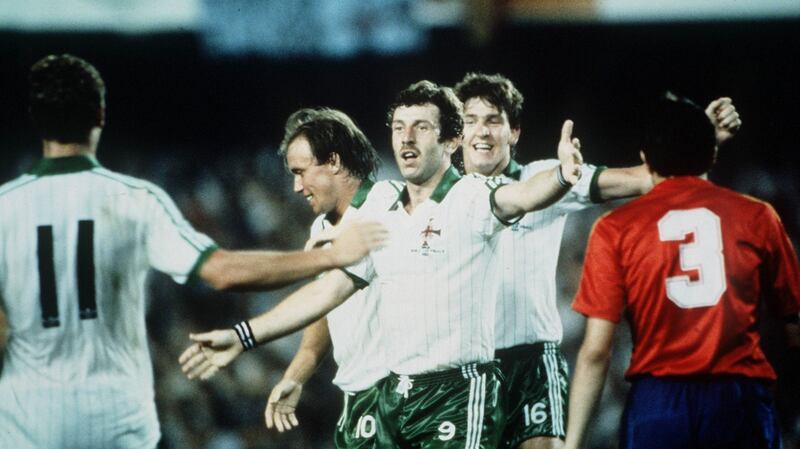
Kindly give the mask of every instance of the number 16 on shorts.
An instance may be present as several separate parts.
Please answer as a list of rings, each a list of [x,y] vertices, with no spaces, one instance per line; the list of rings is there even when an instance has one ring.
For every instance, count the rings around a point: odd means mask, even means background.
[[[525,422],[525,427],[529,426],[533,424],[540,424],[546,421],[548,417],[546,411],[546,405],[542,402],[538,402],[534,404],[526,404],[523,406],[523,410]]]

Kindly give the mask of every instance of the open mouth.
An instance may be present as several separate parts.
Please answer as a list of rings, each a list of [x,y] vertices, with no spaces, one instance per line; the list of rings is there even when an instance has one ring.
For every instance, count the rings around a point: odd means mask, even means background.
[[[411,150],[402,150],[400,154],[401,159],[406,160],[412,160],[418,158],[419,154],[415,151]]]
[[[475,151],[484,152],[489,152],[492,150],[493,146],[489,144],[485,143],[478,143],[473,145],[473,147]]]

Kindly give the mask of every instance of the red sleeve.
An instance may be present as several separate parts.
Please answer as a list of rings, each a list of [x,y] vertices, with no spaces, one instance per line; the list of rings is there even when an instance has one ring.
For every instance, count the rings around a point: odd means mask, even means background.
[[[767,226],[765,240],[768,253],[766,254],[763,275],[763,290],[767,300],[775,311],[783,316],[787,316],[800,313],[800,268],[798,268],[798,259],[791,241],[786,233],[778,215],[771,206],[767,206],[762,222]]]
[[[606,217],[601,217],[595,224],[590,235],[583,267],[582,277],[578,291],[572,307],[575,311],[590,317],[600,318],[617,323],[621,320],[626,301],[626,292],[623,273],[621,267],[618,232],[612,227]]]

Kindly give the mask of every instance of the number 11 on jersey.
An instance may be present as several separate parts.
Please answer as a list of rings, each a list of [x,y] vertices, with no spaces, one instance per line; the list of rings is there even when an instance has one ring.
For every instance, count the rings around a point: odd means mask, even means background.
[[[48,328],[60,326],[55,267],[53,229],[51,225],[39,225],[37,229],[37,251],[40,293],[40,301],[43,327]],[[82,320],[97,318],[96,294],[95,289],[94,244],[94,220],[79,220],[78,227],[76,273],[79,307],[79,315]]]

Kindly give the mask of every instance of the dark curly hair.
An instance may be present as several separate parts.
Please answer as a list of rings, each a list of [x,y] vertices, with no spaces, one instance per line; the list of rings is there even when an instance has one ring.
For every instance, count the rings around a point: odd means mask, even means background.
[[[58,141],[64,143],[87,143],[92,128],[103,125],[106,89],[99,72],[87,61],[69,54],[46,56],[31,67],[29,75],[29,113],[37,131],[43,139]]]
[[[456,94],[462,103],[466,103],[470,98],[481,98],[498,108],[501,112],[505,111],[508,117],[510,128],[519,130],[521,123],[521,116],[524,97],[509,79],[499,74],[468,73],[454,88]]]
[[[285,159],[289,144],[297,138],[301,136],[308,140],[312,152],[318,163],[324,163],[331,160],[333,153],[338,155],[342,165],[350,175],[362,180],[373,177],[378,169],[380,159],[372,144],[351,118],[341,111],[327,108],[303,108],[291,114],[286,123],[284,136],[279,152]]]
[[[644,131],[641,137],[641,148],[650,167],[661,176],[697,176],[708,172],[714,164],[716,155],[716,142],[714,129],[700,106],[690,100],[667,92],[656,101],[646,107],[640,116],[645,117]]]
[[[439,112],[440,129],[439,142],[443,142],[455,138],[462,137],[463,131],[462,104],[451,88],[440,86],[428,80],[422,80],[401,91],[397,96],[394,103],[390,106],[387,115],[387,125],[391,126],[395,110],[399,107],[404,107],[428,104],[432,104],[438,108]]]

